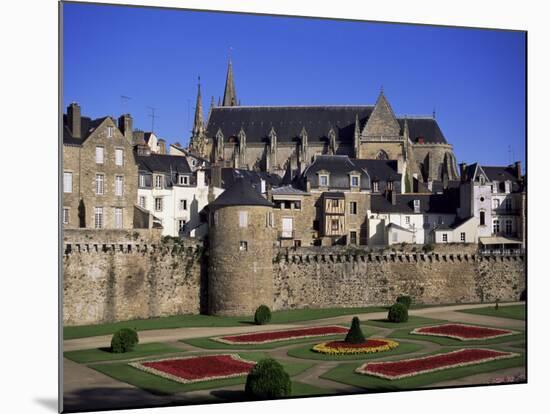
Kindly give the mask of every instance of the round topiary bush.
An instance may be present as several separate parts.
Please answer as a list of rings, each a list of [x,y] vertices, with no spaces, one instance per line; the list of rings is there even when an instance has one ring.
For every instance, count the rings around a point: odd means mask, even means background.
[[[128,328],[123,328],[116,332],[113,336],[111,342],[111,352],[116,353],[123,353],[132,351],[135,346],[139,341],[138,334],[134,329]]]
[[[406,295],[401,295],[403,296],[399,296],[396,300],[396,303],[400,303],[404,305],[409,309],[411,304],[412,304],[412,299],[411,297]]]
[[[282,365],[274,359],[268,358],[260,361],[255,365],[248,375],[246,380],[245,391],[250,398],[257,399],[271,399],[289,396],[291,392],[291,381],[289,375],[285,371]]]
[[[345,342],[355,344],[365,343],[365,337],[361,329],[360,325],[360,321],[358,317],[353,317],[350,329],[349,330],[345,339]]]
[[[271,312],[268,306],[264,305],[260,305],[257,309],[254,316],[254,320],[255,324],[260,325],[262,325],[270,322],[271,318]]]
[[[397,323],[406,322],[408,319],[408,311],[407,307],[403,304],[401,303],[396,303],[390,307],[388,314],[388,321]]]

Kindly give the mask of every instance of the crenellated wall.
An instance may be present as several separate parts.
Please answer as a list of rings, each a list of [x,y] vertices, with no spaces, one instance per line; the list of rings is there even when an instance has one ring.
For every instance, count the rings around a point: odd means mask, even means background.
[[[392,304],[400,294],[411,295],[416,303],[434,304],[465,303],[500,300],[504,301],[517,300],[525,286],[525,265],[523,256],[481,256],[470,251],[428,253],[368,253],[364,251],[347,252],[303,248],[288,251],[280,250],[274,260],[274,310],[313,307],[317,308],[340,307],[353,307]]]

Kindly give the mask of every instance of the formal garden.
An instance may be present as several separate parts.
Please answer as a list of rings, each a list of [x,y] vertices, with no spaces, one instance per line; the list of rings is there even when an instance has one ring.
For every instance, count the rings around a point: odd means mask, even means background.
[[[64,357],[117,380],[159,396],[181,396],[193,391],[208,390],[233,390],[230,400],[245,400],[413,389],[423,387],[434,388],[453,380],[480,374],[487,374],[481,383],[524,382],[524,376],[498,376],[504,369],[525,367],[526,339],[524,328],[518,328],[518,319],[525,316],[525,305],[494,305],[461,310],[456,314],[498,317],[501,322],[498,327],[487,324],[446,320],[436,312],[410,316],[409,311],[422,308],[412,305],[410,297],[399,297],[395,304],[388,307],[349,309],[287,311],[283,313],[272,312],[265,306],[259,307],[252,319],[202,317],[205,327],[212,326],[212,335],[157,342],[140,343],[139,333],[151,328],[144,320],[64,331],[66,338],[91,336],[86,334],[92,332],[112,333],[110,346],[64,352]],[[217,328],[249,326],[245,333],[215,334]],[[189,316],[160,322],[162,328],[180,323]],[[371,319],[353,316],[366,313],[385,316]],[[196,318],[190,327],[201,325]]]

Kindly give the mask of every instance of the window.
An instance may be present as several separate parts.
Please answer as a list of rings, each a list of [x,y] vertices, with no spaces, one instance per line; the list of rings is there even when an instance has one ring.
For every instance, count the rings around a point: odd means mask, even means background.
[[[178,220],[178,228],[181,233],[184,229],[186,222],[187,221],[183,219],[179,219],[181,220]]]
[[[146,185],[145,180],[145,176],[144,174],[140,174],[139,177],[139,187],[145,187]]]
[[[155,211],[160,212],[163,210],[163,202],[162,198],[158,197],[156,198],[155,199]]]
[[[460,235],[460,241],[464,243],[466,240],[466,234],[465,232],[461,232]]]
[[[115,149],[115,164],[118,166],[122,166],[124,157],[123,154],[123,149]]]
[[[480,211],[480,223],[479,221],[480,226],[485,226],[485,213],[484,211]]]
[[[498,234],[500,231],[500,223],[498,219],[494,219],[496,220],[493,220],[493,232],[494,234]]]
[[[505,207],[506,211],[511,211],[512,209],[512,199],[508,198],[505,201]]]
[[[353,201],[349,203],[350,209],[350,214],[355,215],[357,214],[357,202]]]
[[[72,173],[70,172],[64,172],[63,181],[63,189],[64,193],[72,193]]]
[[[301,240],[294,240],[294,247],[301,247]]]
[[[113,136],[113,127],[111,126],[110,125],[107,129],[107,136],[108,138],[112,138]]]
[[[494,209],[498,209],[500,204],[500,203],[499,199],[493,199],[493,207]]]
[[[100,229],[103,228],[103,208],[101,207],[95,207],[94,212],[94,226],[96,229]]]
[[[511,189],[511,183],[510,181],[506,181],[505,184],[505,193],[508,194],[510,193]]]
[[[194,159],[192,159],[192,166],[195,166],[196,164],[196,160]]]
[[[320,175],[319,178],[319,186],[326,187],[328,186],[328,175]]]
[[[99,164],[103,164],[104,162],[104,148],[100,146],[96,147],[96,163]]]
[[[372,184],[372,191],[375,192],[379,192],[379,182],[377,181],[373,181]]]
[[[161,175],[157,175],[155,178],[155,188],[160,189],[164,188],[163,187],[163,183],[164,181],[163,178],[165,178]]]
[[[179,184],[182,185],[188,185],[189,181],[189,177],[185,175],[179,175]]]
[[[508,236],[509,235],[512,233],[512,220],[508,219],[505,222],[505,232]]]
[[[239,250],[242,251],[248,251],[248,245],[247,241],[240,241],[239,244]]]
[[[414,211],[415,213],[419,213],[420,211],[420,200],[413,200]]]
[[[69,224],[69,208],[63,208],[63,224]]]
[[[239,227],[244,228],[248,227],[248,212],[246,211],[239,211]]]
[[[140,207],[145,208],[146,208],[146,197],[144,196],[140,196],[139,199],[139,203]]]
[[[446,243],[447,241],[448,243],[448,236],[445,232],[442,236],[442,241]]]
[[[283,217],[282,220],[282,228],[281,237],[286,238],[292,238],[293,236],[293,218],[291,217]]]
[[[339,223],[338,219],[332,219],[331,222],[331,230],[336,231],[340,230],[339,229]]]
[[[498,192],[498,188],[499,186],[497,181],[496,181],[491,185],[491,189],[492,193],[496,193]]]
[[[387,181],[386,185],[387,189],[388,190],[392,191],[394,189],[394,185],[393,181]]]
[[[266,227],[273,227],[273,223],[274,221],[273,217],[273,212],[268,212],[266,215]]]
[[[294,201],[294,209],[296,209],[300,210],[301,208],[301,201]]]
[[[115,228],[119,229],[123,228],[123,215],[122,217],[123,212],[122,208],[115,208]]]
[[[187,210],[187,200],[185,199],[181,199],[179,203],[179,206],[180,210]]]
[[[405,216],[405,224],[409,225],[410,223],[410,216]]]
[[[355,231],[350,231],[350,244],[356,245],[357,243],[357,232]]]
[[[115,179],[115,195],[118,196],[122,196],[123,194],[123,176],[116,176]]]
[[[96,195],[103,195],[104,193],[104,175],[102,174],[96,174]]]
[[[359,176],[351,176],[351,187],[359,187]]]

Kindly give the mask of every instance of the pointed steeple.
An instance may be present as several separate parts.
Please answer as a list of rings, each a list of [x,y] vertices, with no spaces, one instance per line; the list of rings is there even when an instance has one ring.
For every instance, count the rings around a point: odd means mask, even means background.
[[[194,139],[200,136],[204,131],[203,116],[202,105],[202,101],[200,83],[200,75],[198,81],[198,90],[196,103],[195,112],[194,123],[192,133]]]
[[[366,124],[362,133],[362,137],[370,137],[378,139],[396,139],[400,134],[400,126],[390,105],[384,94],[383,90],[381,90],[374,108]]]
[[[233,72],[231,59],[229,59],[227,74],[224,94],[222,106],[237,106],[238,104],[235,88],[233,76]]]

